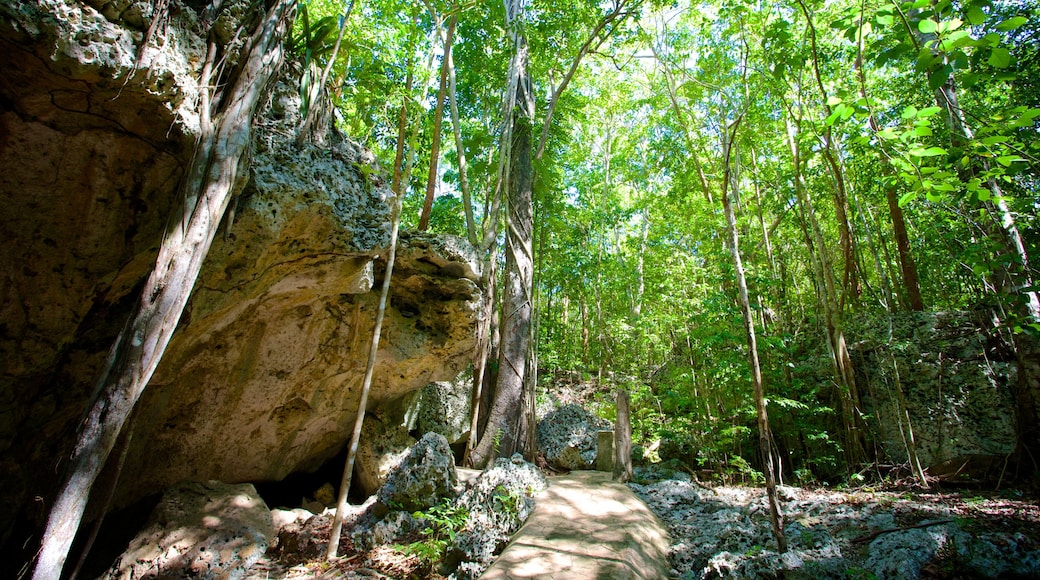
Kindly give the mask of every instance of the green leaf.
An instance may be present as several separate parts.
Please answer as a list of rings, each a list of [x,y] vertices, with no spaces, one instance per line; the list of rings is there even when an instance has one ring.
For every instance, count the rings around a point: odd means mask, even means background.
[[[1028,22],[1028,19],[1022,16],[1016,16],[1005,21],[997,25],[997,29],[1005,32],[1015,30]]]
[[[832,96],[827,99],[827,105],[830,106],[834,106],[843,102],[842,97]]]
[[[946,150],[940,147],[935,146],[926,148],[920,147],[910,150],[909,155],[917,157],[929,157],[942,155],[946,153]]]
[[[1002,47],[996,47],[991,50],[990,56],[987,63],[995,68],[1007,68],[1011,62],[1011,56],[1008,50]]]
[[[996,158],[999,164],[1005,167],[1010,167],[1013,162],[1021,160],[1017,155],[1006,155]]]
[[[925,118],[930,117],[936,114],[942,110],[939,106],[935,106],[934,106],[919,110],[915,115],[919,118]]]
[[[915,117],[918,113],[918,109],[912,105],[905,108],[901,115],[902,119],[910,119]]]
[[[966,16],[968,21],[971,25],[981,25],[986,19],[986,15],[980,7],[974,6],[968,9]]]
[[[909,192],[900,197],[898,204],[900,208],[904,207],[917,196],[917,192]]]
[[[1008,137],[1004,135],[996,135],[981,139],[981,143],[986,146],[993,145],[999,143],[1006,142],[1008,139]]]
[[[936,90],[945,84],[950,77],[953,71],[952,66],[948,64],[929,74],[928,78],[930,87],[933,91]]]
[[[930,136],[933,134],[931,128],[925,125],[921,125],[923,126],[918,126],[914,128],[914,134],[919,137]]]
[[[925,19],[918,22],[918,28],[921,33],[926,34],[930,34],[934,33],[937,29],[938,25],[936,21],[929,19]]]

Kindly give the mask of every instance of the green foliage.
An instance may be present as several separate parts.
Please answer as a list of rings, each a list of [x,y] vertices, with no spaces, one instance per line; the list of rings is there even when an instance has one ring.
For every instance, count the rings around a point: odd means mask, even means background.
[[[447,550],[454,541],[456,534],[464,528],[468,517],[468,510],[446,499],[439,504],[424,511],[413,512],[414,517],[424,522],[426,526],[421,531],[422,539],[396,548],[404,553],[417,556],[422,562],[424,566],[430,567],[442,560]]]

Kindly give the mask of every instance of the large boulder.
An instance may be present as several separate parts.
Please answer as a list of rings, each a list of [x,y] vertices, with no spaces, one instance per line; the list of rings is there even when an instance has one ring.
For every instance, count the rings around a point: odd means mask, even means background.
[[[855,343],[851,346],[860,394],[887,459],[899,462],[908,462],[906,429],[912,428],[918,459],[932,474],[953,473],[980,475],[994,463],[1000,464],[1016,447],[1015,408],[1014,388],[1018,377],[1014,360],[993,336],[967,312],[939,312],[935,313],[904,313],[857,329]],[[903,419],[902,406],[909,414],[909,425]]]
[[[251,484],[232,485],[212,481],[183,483],[167,490],[151,515],[145,527],[131,542],[128,548],[116,563],[102,578],[106,580],[134,580],[144,578],[189,578],[236,579],[244,577],[247,570],[264,554],[275,538],[271,512]]]
[[[375,493],[383,485],[391,471],[397,467],[416,443],[415,439],[409,435],[407,428],[400,422],[380,412],[366,416],[359,441],[353,476],[353,485],[357,486],[361,493],[367,496]]]
[[[567,404],[549,412],[538,422],[537,435],[539,448],[547,462],[554,467],[567,470],[576,470],[591,469],[598,455],[598,431],[612,428],[610,422],[595,416],[577,404]]]
[[[393,470],[388,475],[385,482],[378,490],[378,500],[383,504],[399,510],[412,511],[427,509],[438,504],[442,499],[454,497],[459,481],[454,462],[454,457],[445,437],[435,433],[430,433],[423,436]]]
[[[469,435],[471,419],[472,375],[471,371],[463,373],[451,381],[441,381],[430,383],[420,390],[410,406],[406,415],[406,421],[411,428],[422,433],[435,432],[442,435],[453,445],[465,442]]]
[[[177,2],[138,60],[138,47],[152,10],[150,2],[31,0],[0,5],[0,166],[0,199],[5,243],[0,255],[0,384],[0,503],[13,508],[0,511],[0,543],[15,526],[39,526],[43,514],[30,499],[39,494],[47,505],[57,489],[56,458],[67,455],[105,355],[125,321],[180,200],[184,168],[189,165],[198,129],[198,73],[205,59],[207,29],[193,5]],[[125,469],[113,503],[119,507],[182,480],[261,481],[316,468],[342,450],[354,424],[386,259],[392,196],[371,153],[333,133],[324,145],[297,145],[292,137],[300,118],[294,67],[289,62],[255,121],[250,170],[244,177],[159,369],[138,404]],[[479,259],[465,241],[456,238],[402,234],[369,404],[372,410],[435,381],[453,379],[471,360],[479,299]],[[215,36],[227,43],[246,2],[225,2]]]
[[[468,514],[464,529],[454,539],[453,554],[458,563],[457,578],[476,578],[483,572],[533,512],[535,504],[534,498],[549,485],[538,467],[524,461],[517,453],[511,458],[499,458],[475,480],[471,488],[465,491],[457,500],[457,504],[465,509]]]

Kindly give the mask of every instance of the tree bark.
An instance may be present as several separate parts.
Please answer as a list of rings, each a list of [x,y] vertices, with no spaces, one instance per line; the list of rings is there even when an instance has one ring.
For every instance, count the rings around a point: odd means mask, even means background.
[[[615,439],[614,449],[615,457],[613,472],[613,479],[626,484],[633,479],[633,470],[631,454],[632,442],[631,436],[630,405],[630,397],[627,390],[621,389],[617,392],[616,401],[616,415],[614,435]]]
[[[452,118],[452,126],[458,160],[459,180],[463,201],[466,224],[467,238],[471,245],[476,247],[478,243],[474,216],[471,190],[468,178],[467,163],[461,131],[460,116],[458,111],[455,68],[452,53],[448,53],[449,77],[449,87],[450,111]]]
[[[748,290],[739,249],[739,236],[730,196],[730,189],[736,189],[737,185],[730,183],[732,170],[730,161],[737,130],[740,122],[739,117],[727,131],[726,142],[724,161],[724,175],[721,196],[726,217],[730,252],[734,267],[743,319],[753,386],[753,394],[759,434],[760,453],[762,457],[772,527],[780,553],[787,552],[787,543],[783,530],[783,520],[776,493],[776,479],[770,440],[770,434],[767,409],[757,347],[754,318],[751,310]]]
[[[86,506],[92,486],[114,446],[127,419],[154,372],[175,329],[236,186],[240,184],[250,140],[253,115],[266,86],[280,66],[283,57],[281,43],[294,13],[295,3],[290,0],[274,0],[248,41],[237,75],[225,98],[211,100],[226,105],[216,116],[216,128],[203,132],[185,184],[186,198],[182,217],[167,233],[159,250],[155,267],[146,282],[132,316],[112,346],[98,384],[95,399],[82,427],[68,467],[67,477],[51,509],[33,576],[34,580],[50,580],[59,578]]]
[[[439,156],[443,117],[443,110],[447,86],[447,79],[449,67],[449,60],[457,19],[457,15],[453,15],[449,21],[448,28],[444,43],[444,53],[440,76],[440,84],[437,97],[434,120],[434,129],[432,137],[431,154],[425,199],[418,227],[418,231],[424,231],[428,229],[438,178]]]
[[[524,389],[532,324],[532,296],[533,262],[532,238],[533,226],[533,203],[532,128],[534,113],[534,97],[528,66],[528,48],[526,39],[512,26],[516,50],[516,57],[510,81],[516,83],[514,107],[509,110],[512,128],[508,188],[508,205],[503,292],[499,373],[486,429],[470,455],[472,465],[483,468],[493,456],[512,454],[517,448],[521,418],[520,407]],[[520,3],[511,5],[511,24],[519,17]]]

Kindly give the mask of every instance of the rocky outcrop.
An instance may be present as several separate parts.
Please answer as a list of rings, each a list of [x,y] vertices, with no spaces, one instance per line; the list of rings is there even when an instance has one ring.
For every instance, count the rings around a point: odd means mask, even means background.
[[[378,492],[378,500],[385,505],[408,511],[424,510],[438,504],[440,500],[454,495],[459,482],[451,449],[443,436],[435,433],[431,433],[423,436],[409,451],[396,468],[392,470]]]
[[[138,50],[153,7],[150,2],[36,0],[0,6],[0,162],[5,243],[0,263],[0,455],[0,504],[16,507],[0,512],[0,541],[21,517],[20,527],[37,525],[43,512],[29,509],[30,493],[48,499],[57,486],[54,466],[67,454],[105,354],[135,300],[135,291],[151,268],[166,225],[176,215],[181,180],[198,130],[198,79],[208,27],[194,7],[174,0],[167,20],[142,53]],[[213,246],[171,344],[132,421],[134,436],[114,505],[122,505],[181,480],[277,480],[292,472],[313,469],[342,449],[355,418],[388,243],[390,193],[371,154],[336,134],[324,146],[297,145],[292,137],[300,116],[292,65],[286,65],[287,79],[275,85],[255,124],[250,172]],[[463,240],[405,233],[401,238],[369,406],[374,410],[434,381],[452,379],[470,362],[478,300],[479,260]],[[230,43],[242,6],[231,1],[216,18],[216,38]]]
[[[406,415],[406,422],[415,430],[421,433],[435,432],[444,436],[451,445],[464,443],[469,435],[471,419],[472,372],[465,372],[452,381],[442,381],[431,383],[422,389],[411,404]]]
[[[612,428],[610,423],[593,415],[577,404],[567,404],[547,413],[538,423],[537,434],[539,448],[548,463],[554,467],[566,470],[583,469],[591,469],[598,455],[598,431]]]
[[[852,348],[860,394],[887,459],[902,463],[908,461],[907,442],[912,427],[918,458],[932,475],[953,474],[981,474],[996,461],[1002,462],[1015,449],[1016,441],[1014,387],[1017,379],[1016,362],[1002,351],[999,343],[967,313],[910,313],[893,316],[890,327],[887,320],[867,326],[856,333],[857,341]],[[910,421],[900,420],[903,407],[909,413]]]
[[[180,484],[168,490],[154,510],[144,529],[135,537],[119,560],[102,578],[106,580],[130,580],[142,578],[243,578],[246,572],[266,551],[275,538],[271,512],[251,484],[230,485],[211,481]]]

